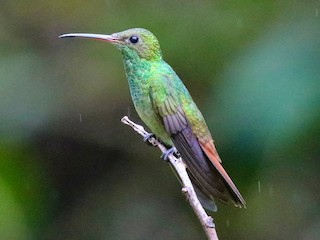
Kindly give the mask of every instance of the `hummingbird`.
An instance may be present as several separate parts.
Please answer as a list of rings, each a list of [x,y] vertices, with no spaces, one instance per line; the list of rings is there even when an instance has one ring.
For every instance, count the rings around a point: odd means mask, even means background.
[[[127,30],[111,34],[111,35],[87,33],[72,33],[60,35],[58,38],[77,37],[97,40],[110,43],[116,47],[121,51],[130,91],[134,106],[139,116],[142,120],[161,141],[170,147],[167,154],[174,152],[177,150],[185,164],[191,180],[199,200],[203,207],[211,211],[217,211],[217,207],[215,201],[216,198],[225,203],[232,203],[238,207],[245,207],[246,203],[236,186],[223,167],[212,137],[202,114],[193,100],[189,92],[179,77],[169,64],[164,61],[159,42],[153,33],[148,30],[141,28],[133,28]]]

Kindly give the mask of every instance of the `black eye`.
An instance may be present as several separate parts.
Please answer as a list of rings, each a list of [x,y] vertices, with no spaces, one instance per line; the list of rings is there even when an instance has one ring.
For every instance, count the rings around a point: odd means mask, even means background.
[[[139,41],[139,37],[135,35],[132,35],[129,39],[131,43],[135,44]]]

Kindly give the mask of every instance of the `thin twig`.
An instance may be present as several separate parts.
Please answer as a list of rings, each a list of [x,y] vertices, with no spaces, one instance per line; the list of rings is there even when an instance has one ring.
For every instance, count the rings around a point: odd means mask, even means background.
[[[182,186],[182,191],[185,195],[198,218],[209,240],[218,240],[218,238],[213,220],[213,218],[207,215],[204,209],[198,199],[190,179],[186,170],[186,167],[181,158],[176,158],[172,153],[168,157],[169,161],[175,169],[180,178],[182,182],[183,188]],[[164,145],[155,138],[154,137],[148,138],[150,135],[142,126],[137,124],[133,122],[126,116],[121,119],[121,122],[132,127],[133,129],[145,139],[147,138],[150,143],[154,146],[156,146],[160,149],[162,153],[166,153],[167,149]]]

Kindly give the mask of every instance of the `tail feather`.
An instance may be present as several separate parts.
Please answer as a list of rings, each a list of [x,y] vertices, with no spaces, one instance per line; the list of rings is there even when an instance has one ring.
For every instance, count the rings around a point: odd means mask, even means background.
[[[213,144],[204,144],[200,142],[190,127],[189,127],[171,136],[175,146],[180,153],[187,166],[188,170],[192,175],[191,179],[196,187],[197,194],[205,208],[209,210],[217,210],[214,201],[214,196],[223,202],[228,203],[231,201],[238,207],[245,207],[245,201],[236,187],[220,163],[221,161],[217,152]],[[213,200],[214,206],[212,203]]]
[[[229,189],[229,191],[233,197],[237,206],[240,207],[245,207],[246,203],[244,199],[235,185],[221,164],[221,160],[214,145],[212,141],[208,141],[204,144],[200,142],[200,146],[201,146],[206,155],[220,174],[224,179],[226,183],[226,185]]]
[[[192,174],[191,175],[189,171],[188,170],[189,176],[193,184],[194,189],[198,198],[198,199],[203,207],[208,210],[214,212],[218,211],[217,210],[217,206],[215,202],[214,198],[210,198],[202,191],[200,186],[199,186],[197,182],[194,178]]]

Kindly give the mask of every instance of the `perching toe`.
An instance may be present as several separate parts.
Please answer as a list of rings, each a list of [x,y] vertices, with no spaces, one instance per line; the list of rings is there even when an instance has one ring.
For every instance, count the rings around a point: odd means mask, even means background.
[[[175,147],[171,147],[171,148],[164,152],[161,156],[162,159],[166,161],[168,160],[169,155],[174,154],[176,155],[178,153],[176,148]]]

